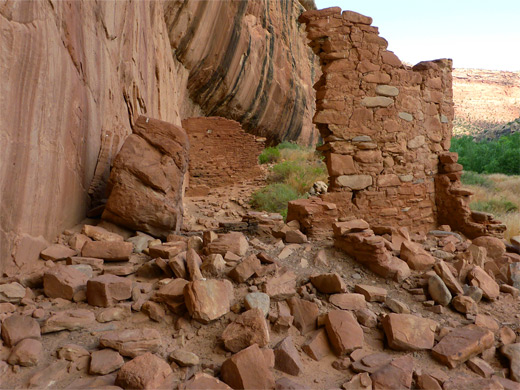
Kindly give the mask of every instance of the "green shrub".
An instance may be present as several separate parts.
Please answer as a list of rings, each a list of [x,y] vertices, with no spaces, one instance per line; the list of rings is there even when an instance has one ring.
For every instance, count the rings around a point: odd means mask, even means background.
[[[518,211],[518,206],[514,203],[508,200],[502,199],[492,199],[485,201],[478,201],[470,203],[470,208],[473,210],[486,212],[494,214],[501,214],[513,212]]]
[[[484,187],[491,189],[495,189],[495,186],[492,180],[491,180],[485,176],[471,171],[464,171],[462,174],[461,178],[461,182],[466,185],[476,185]]]
[[[278,150],[287,149],[292,149],[296,150],[298,149],[302,149],[304,148],[297,144],[292,142],[285,141],[277,145]]]
[[[252,194],[251,201],[251,205],[256,209],[262,210],[270,212],[275,212],[279,213],[285,217],[287,216],[287,204],[288,202],[302,197],[294,188],[287,184],[283,183],[272,183]]]
[[[463,165],[465,170],[472,171],[479,173],[501,173],[511,175],[516,175],[520,174],[520,133],[512,133],[491,141],[485,140],[477,142],[470,136],[453,137],[450,150],[459,154],[459,163]]]
[[[279,160],[280,158],[280,152],[278,148],[276,147],[269,147],[265,149],[264,149],[260,155],[259,158],[259,163],[261,164],[272,163]]]
[[[273,166],[272,171],[268,179],[269,182],[285,183],[289,185],[302,195],[309,191],[313,184],[318,180],[326,180],[326,172],[325,165],[319,159],[314,161],[304,160],[292,160],[284,161]]]

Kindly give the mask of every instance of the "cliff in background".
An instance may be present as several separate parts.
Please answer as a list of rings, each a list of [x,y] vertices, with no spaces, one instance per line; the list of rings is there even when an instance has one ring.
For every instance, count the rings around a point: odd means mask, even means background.
[[[295,20],[304,9],[297,0],[219,2],[185,1],[85,1],[13,1],[0,4],[0,148],[2,155],[0,162],[0,272],[14,273],[17,267],[31,262],[19,243],[24,234],[34,237],[42,235],[50,241],[59,232],[83,219],[89,204],[89,196],[102,197],[111,163],[138,116],[143,114],[179,125],[183,118],[196,115],[219,115],[238,120],[246,129],[274,140],[291,139],[306,143],[315,142],[314,128],[311,122],[314,102],[312,85],[315,60],[305,41],[303,30]]]
[[[453,69],[453,90],[455,109],[455,121],[454,134],[475,134],[499,127],[520,117],[520,72],[497,71],[476,69],[461,69]]]

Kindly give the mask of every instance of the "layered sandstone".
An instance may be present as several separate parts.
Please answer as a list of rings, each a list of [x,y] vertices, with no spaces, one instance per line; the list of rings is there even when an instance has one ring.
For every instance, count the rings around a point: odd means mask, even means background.
[[[238,120],[245,128],[273,139],[292,139],[307,143],[315,142],[311,120],[314,103],[312,78],[319,70],[314,68],[314,56],[305,43],[303,28],[295,20],[304,9],[297,0],[285,2],[251,1],[230,2],[196,1],[132,1],[72,2],[52,1],[14,1],[0,4],[0,110],[0,137],[1,163],[0,272],[14,273],[19,265],[33,263],[37,258],[22,248],[22,233],[28,234],[26,239],[37,245],[39,235],[51,241],[57,233],[81,220],[89,207],[89,195],[96,200],[104,197],[111,163],[141,113],[179,126],[183,118],[196,115],[216,114]]]
[[[473,69],[455,68],[453,72],[453,92],[456,124],[454,130],[456,134],[464,134],[472,129],[479,130],[490,130],[499,125],[503,125],[520,117],[520,72],[513,72]]]

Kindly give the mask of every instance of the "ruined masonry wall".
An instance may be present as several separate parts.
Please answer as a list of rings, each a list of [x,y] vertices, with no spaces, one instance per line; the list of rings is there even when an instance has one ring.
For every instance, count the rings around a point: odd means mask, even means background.
[[[242,183],[262,177],[262,172],[258,163],[258,158],[264,147],[264,142],[260,139],[251,134],[246,133],[238,122],[219,117],[196,117],[183,120],[182,125],[188,134],[190,143],[189,162],[189,182],[186,194],[189,196],[204,195],[210,188]]]
[[[310,11],[301,15],[300,22],[305,23],[311,47],[320,58],[323,74],[315,85],[317,109],[314,120],[324,140],[324,145],[319,148],[325,154],[330,180],[329,192],[323,199],[337,204],[340,217],[354,216],[364,219],[374,226],[405,226],[420,230],[430,229],[436,222],[436,210],[434,177],[438,171],[439,154],[449,149],[452,130],[453,109],[452,92],[452,61],[447,59],[419,63],[413,67],[405,66],[394,53],[387,50],[387,41],[378,35],[378,28],[371,25],[371,18],[335,7],[319,11]]]

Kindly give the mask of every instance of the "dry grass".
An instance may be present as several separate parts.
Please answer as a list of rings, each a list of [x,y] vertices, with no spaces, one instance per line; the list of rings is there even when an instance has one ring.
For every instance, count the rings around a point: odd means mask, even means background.
[[[507,241],[511,236],[520,235],[520,176],[509,176],[502,174],[495,174],[487,175],[481,174],[480,176],[484,181],[493,183],[485,186],[465,184],[465,187],[471,188],[475,193],[471,200],[470,207],[475,210],[485,211],[494,214],[496,218],[504,223],[507,227],[505,234]]]

